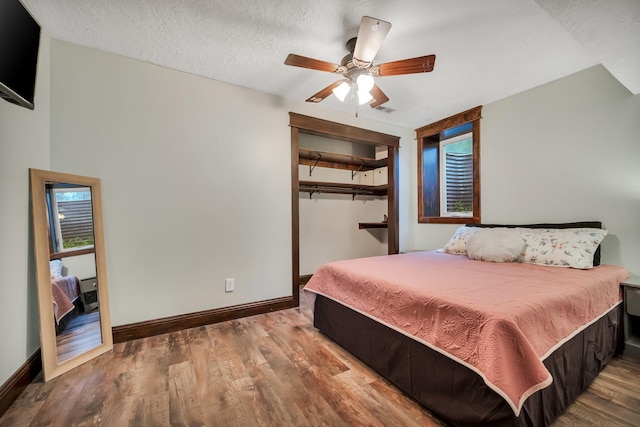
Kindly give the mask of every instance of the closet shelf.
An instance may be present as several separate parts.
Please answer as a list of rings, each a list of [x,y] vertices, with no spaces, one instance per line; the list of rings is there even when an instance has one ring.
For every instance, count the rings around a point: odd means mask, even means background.
[[[317,181],[301,181],[299,183],[299,192],[306,192],[310,193],[310,197],[314,193],[348,194],[354,195],[383,196],[387,195],[388,185],[372,185],[349,183],[323,182]]]
[[[383,167],[388,165],[388,158],[378,159],[347,155],[322,151],[299,148],[299,163],[304,165],[346,169],[354,171],[368,171]]]
[[[388,224],[385,222],[363,222],[359,223],[359,229],[363,229],[382,228],[388,228]]]

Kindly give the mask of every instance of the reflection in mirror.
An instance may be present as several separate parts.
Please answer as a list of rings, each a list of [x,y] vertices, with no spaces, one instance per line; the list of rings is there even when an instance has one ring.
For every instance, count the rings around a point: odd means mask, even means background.
[[[101,209],[100,184],[99,179],[31,169],[31,193],[41,330],[41,340],[44,376],[47,381],[112,348],[112,338],[108,304]]]
[[[56,345],[57,361],[60,363],[97,346],[102,342],[100,329],[94,249],[94,235],[91,194],[91,188],[69,183],[50,182],[45,184],[47,211],[49,226],[50,261],[54,315],[56,326]]]

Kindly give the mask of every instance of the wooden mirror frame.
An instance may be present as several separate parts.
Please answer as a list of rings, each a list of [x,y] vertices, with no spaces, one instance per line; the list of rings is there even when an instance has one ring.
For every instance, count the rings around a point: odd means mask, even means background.
[[[33,229],[40,326],[41,349],[44,379],[46,382],[112,349],[113,343],[108,295],[103,228],[100,179],[35,169],[30,169],[30,180]],[[100,306],[100,326],[102,341],[99,345],[67,360],[59,362],[57,356],[55,323],[52,313],[53,300],[52,296],[51,283],[49,239],[49,226],[45,193],[48,183],[69,183],[91,188],[96,276],[98,285],[98,299]]]

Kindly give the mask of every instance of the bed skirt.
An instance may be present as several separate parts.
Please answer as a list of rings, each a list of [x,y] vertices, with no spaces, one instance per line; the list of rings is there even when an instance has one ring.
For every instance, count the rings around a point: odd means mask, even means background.
[[[554,421],[589,385],[623,345],[622,330],[622,304],[617,306],[597,321],[572,338],[545,359],[544,364],[554,378],[551,385],[535,393],[527,399],[518,418],[504,399],[489,387],[477,373],[415,340],[321,295],[316,295],[313,325],[323,334],[337,343],[445,421],[453,425],[468,426],[472,425],[493,426],[547,426]]]

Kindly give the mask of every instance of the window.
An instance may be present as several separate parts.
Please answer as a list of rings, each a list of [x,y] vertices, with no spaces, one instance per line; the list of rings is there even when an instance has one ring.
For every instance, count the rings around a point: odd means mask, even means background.
[[[92,213],[91,190],[87,187],[64,188],[49,188],[47,200],[50,222],[52,252],[57,253],[93,248],[94,240]]]
[[[479,172],[481,107],[477,107],[416,130],[418,142],[418,223],[480,223],[480,176]]]
[[[471,217],[473,213],[473,159],[472,132],[467,132],[441,140],[439,145],[440,163],[443,167],[443,173],[440,180],[440,210],[441,216],[462,217]],[[450,129],[453,134],[471,130],[471,123]]]

